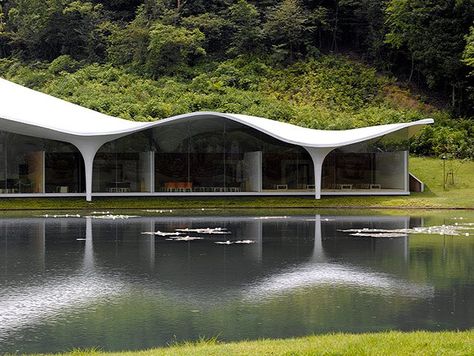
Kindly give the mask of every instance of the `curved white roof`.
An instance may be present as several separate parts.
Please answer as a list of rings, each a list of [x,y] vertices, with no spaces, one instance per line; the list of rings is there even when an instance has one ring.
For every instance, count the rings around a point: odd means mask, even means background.
[[[253,116],[212,112],[200,112],[180,115],[153,122],[137,122],[125,120],[103,114],[27,88],[0,78],[0,129],[35,136],[77,143],[80,137],[100,141],[104,143],[127,134],[162,125],[167,125],[180,120],[195,120],[212,117],[218,117],[238,122],[267,134],[285,142],[307,147],[339,147],[375,138],[403,129],[408,128],[410,137],[424,125],[433,123],[433,119],[426,119],[408,123],[391,124],[367,127],[348,130],[320,130],[305,128],[290,124]]]

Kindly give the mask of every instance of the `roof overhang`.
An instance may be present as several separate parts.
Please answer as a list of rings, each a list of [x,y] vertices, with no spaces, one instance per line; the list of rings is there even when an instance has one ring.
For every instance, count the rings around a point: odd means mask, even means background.
[[[0,78],[0,130],[44,138],[69,142],[76,145],[80,142],[94,141],[101,144],[127,135],[154,127],[165,126],[185,120],[198,120],[211,117],[231,120],[257,130],[284,142],[305,147],[322,148],[334,148],[361,142],[383,136],[404,129],[408,129],[408,136],[412,136],[425,125],[434,123],[433,119],[426,119],[413,122],[382,125],[346,130],[319,130],[306,128],[286,123],[258,117],[239,114],[232,114],[213,112],[199,112],[180,115],[152,122],[136,122],[109,116],[27,88]]]

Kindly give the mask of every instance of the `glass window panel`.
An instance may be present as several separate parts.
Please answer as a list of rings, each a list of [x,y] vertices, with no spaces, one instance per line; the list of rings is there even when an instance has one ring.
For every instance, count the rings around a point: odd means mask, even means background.
[[[0,132],[0,193],[61,193],[84,192],[84,169],[82,157],[77,149],[72,144],[11,133],[5,132]]]
[[[76,147],[71,144],[55,141],[45,140],[45,191],[48,193],[81,193],[85,191],[85,181],[84,164],[82,156]]]
[[[263,189],[273,190],[278,188],[295,189],[305,189],[314,184],[314,174],[312,161],[309,155],[303,148],[283,143],[258,131],[233,121],[220,118],[200,118],[183,121],[152,129],[155,154],[155,187],[156,191],[178,192],[183,191],[218,192],[259,191],[262,187],[258,188],[247,180],[256,178],[259,174],[263,183]],[[259,151],[263,158],[262,163],[256,168],[254,158]],[[253,172],[249,172],[250,165]]]
[[[0,149],[1,161],[0,192],[4,194],[15,193],[42,193],[44,177],[43,171],[44,149],[44,145],[43,140],[37,138],[5,132],[0,132],[0,138],[1,144]]]
[[[405,166],[405,152],[407,149],[408,130],[402,130],[388,135],[364,142],[343,147],[336,149],[329,154],[324,161],[322,173],[322,188],[326,190],[340,191],[343,190],[378,190],[382,189],[389,190],[404,190],[405,178],[408,173]]]
[[[93,192],[99,192],[119,193],[140,192],[150,192],[151,184],[150,180],[151,158],[151,145],[152,139],[150,130],[135,133],[113,141],[108,143],[101,147],[94,159],[93,174]]]

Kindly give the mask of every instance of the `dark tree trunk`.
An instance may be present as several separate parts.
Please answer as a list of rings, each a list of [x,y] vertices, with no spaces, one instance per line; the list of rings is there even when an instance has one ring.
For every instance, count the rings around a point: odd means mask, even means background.
[[[414,56],[412,53],[411,60],[411,68],[409,77],[408,82],[411,83],[414,71]]]
[[[336,1],[335,17],[334,22],[333,35],[331,47],[331,51],[337,52],[337,39],[338,23],[339,5],[338,1]]]

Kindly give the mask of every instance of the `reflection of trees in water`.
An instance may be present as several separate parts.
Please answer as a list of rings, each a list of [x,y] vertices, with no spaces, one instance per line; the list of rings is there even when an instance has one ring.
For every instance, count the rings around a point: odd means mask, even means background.
[[[408,224],[407,217],[329,217],[307,216],[275,219],[220,217],[203,218],[197,217],[141,218],[118,221],[71,219],[0,219],[0,249],[6,257],[0,264],[3,280],[26,297],[44,282],[49,281],[47,293],[57,290],[58,295],[70,295],[73,286],[120,286],[110,289],[105,303],[97,289],[86,303],[75,309],[79,294],[59,311],[44,305],[41,310],[43,317],[15,329],[16,337],[21,337],[25,331],[41,340],[53,340],[49,347],[60,347],[77,342],[77,331],[86,329],[87,339],[99,344],[106,338],[110,344],[142,348],[168,343],[173,332],[180,340],[220,334],[223,339],[282,337],[337,330],[365,331],[389,328],[407,329],[435,327],[439,324],[446,328],[467,327],[472,317],[472,295],[474,247],[470,239],[436,236],[417,236],[408,242],[404,239],[358,239],[339,234],[338,229],[363,227],[400,228]],[[177,243],[142,235],[143,231],[172,231],[176,228],[225,226],[231,231],[233,239],[253,238],[259,242],[252,245],[219,246],[209,242]],[[27,280],[20,276],[34,274],[38,277]],[[321,244],[317,243],[319,223],[321,231]],[[108,322],[106,316],[113,316],[113,323]],[[58,332],[62,335],[60,340],[54,337]],[[56,322],[49,325],[48,317]],[[74,319],[69,317],[74,309]]]

